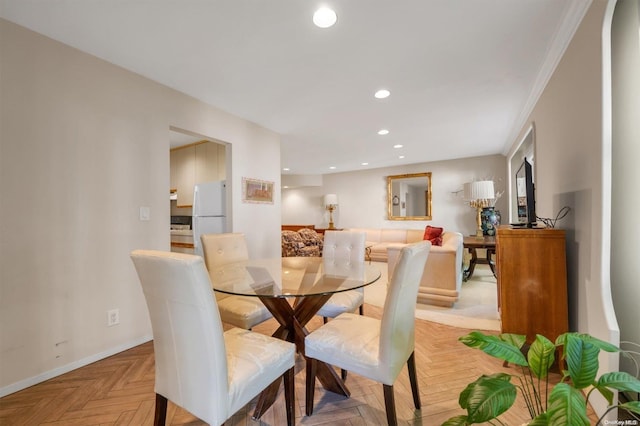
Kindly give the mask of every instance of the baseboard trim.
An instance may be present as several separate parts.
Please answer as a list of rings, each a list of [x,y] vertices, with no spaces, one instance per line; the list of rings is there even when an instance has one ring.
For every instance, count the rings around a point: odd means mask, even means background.
[[[45,381],[82,367],[137,346],[152,340],[152,335],[147,335],[139,338],[111,348],[107,350],[53,369],[38,375],[20,381],[4,387],[0,389],[0,398],[27,388]]]

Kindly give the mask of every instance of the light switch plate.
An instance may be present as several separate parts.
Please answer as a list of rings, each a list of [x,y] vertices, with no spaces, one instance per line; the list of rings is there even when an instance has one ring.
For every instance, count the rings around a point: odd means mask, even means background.
[[[139,220],[142,221],[149,221],[150,219],[150,207],[142,206],[139,211]]]

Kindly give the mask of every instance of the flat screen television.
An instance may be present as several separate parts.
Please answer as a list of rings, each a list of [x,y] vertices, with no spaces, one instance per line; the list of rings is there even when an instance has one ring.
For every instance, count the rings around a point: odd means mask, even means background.
[[[532,227],[536,225],[535,201],[535,197],[532,165],[525,159],[522,165],[518,170],[516,174],[516,183],[517,205],[518,223],[521,225],[525,225],[528,227]]]

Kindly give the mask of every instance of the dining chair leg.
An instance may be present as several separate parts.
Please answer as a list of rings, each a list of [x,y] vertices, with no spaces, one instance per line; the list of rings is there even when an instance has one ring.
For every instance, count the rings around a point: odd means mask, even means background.
[[[364,304],[363,304],[361,305],[360,305],[359,309],[359,313],[360,315],[364,315]]]
[[[385,406],[387,421],[389,426],[397,426],[397,420],[395,407],[394,392],[392,385],[383,385],[384,392]]]
[[[413,397],[415,409],[421,409],[421,403],[420,399],[418,382],[417,377],[416,371],[415,356],[415,352],[412,352],[407,362],[409,376]]]
[[[294,426],[295,422],[295,371],[294,366],[284,374],[284,388],[286,409],[287,423],[288,426]]]
[[[306,358],[306,372],[305,411],[307,416],[311,416],[313,412],[314,398],[315,389],[316,367],[316,361],[310,358]]]
[[[341,377],[344,382],[347,378],[347,374],[348,376],[347,370],[343,369],[341,369]]]
[[[323,317],[323,322],[325,325],[328,321],[328,318],[327,317]]]
[[[166,422],[166,417],[168,401],[166,397],[156,393],[155,409],[154,426],[164,426]]]

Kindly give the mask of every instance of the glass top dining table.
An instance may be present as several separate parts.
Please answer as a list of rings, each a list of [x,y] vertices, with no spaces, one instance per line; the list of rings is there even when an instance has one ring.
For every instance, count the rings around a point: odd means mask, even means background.
[[[270,259],[253,259],[210,268],[209,273],[213,288],[217,292],[240,296],[258,297],[280,325],[272,336],[295,343],[298,353],[304,355],[304,339],[308,333],[306,325],[333,294],[360,288],[373,283],[380,278],[381,273],[378,267],[362,260],[356,262],[326,259],[319,257],[285,257]],[[316,376],[325,389],[348,397],[350,393],[345,383],[330,365],[316,362]],[[253,417],[257,420],[273,403],[278,393],[279,381],[277,380],[264,390],[258,399]]]
[[[370,284],[380,279],[381,273],[378,267],[362,261],[331,260],[318,257],[284,257],[269,259],[253,259],[214,267],[210,271],[210,276],[214,290],[226,294],[267,298],[283,298],[328,295],[344,291],[353,290]]]

